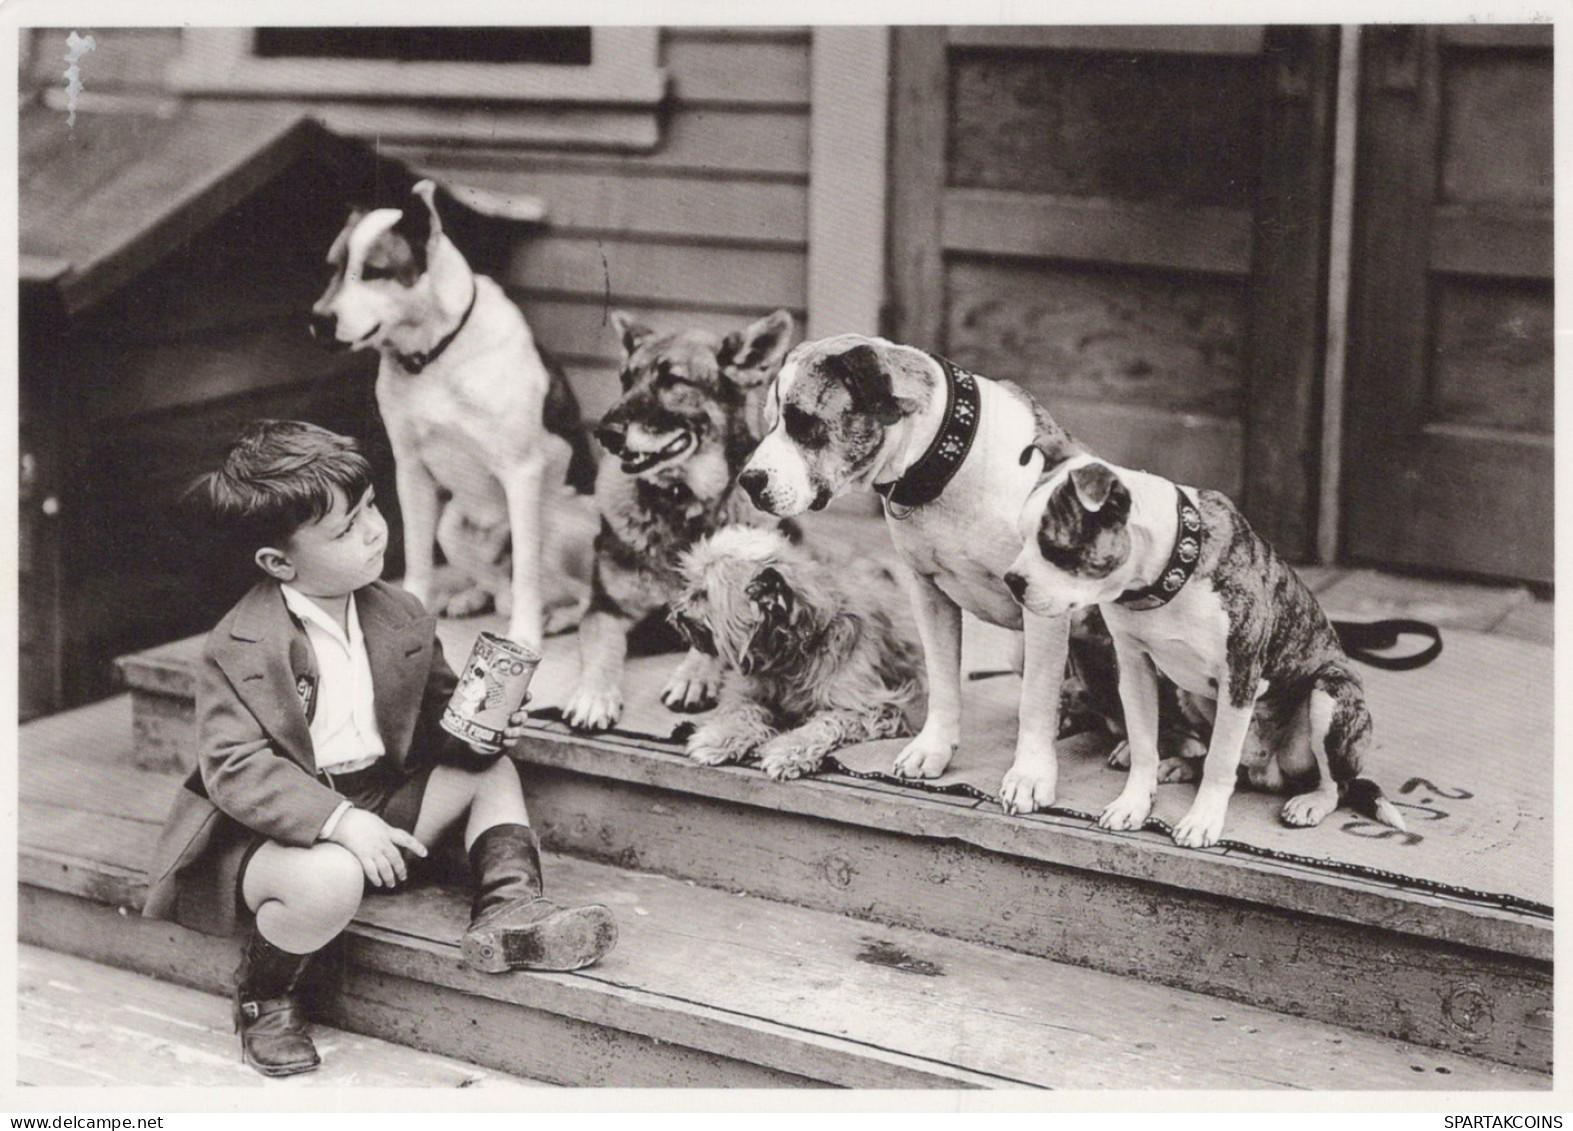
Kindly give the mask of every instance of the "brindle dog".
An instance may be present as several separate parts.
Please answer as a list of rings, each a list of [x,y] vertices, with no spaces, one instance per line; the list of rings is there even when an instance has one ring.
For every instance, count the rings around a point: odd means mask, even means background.
[[[788,349],[793,328],[792,316],[782,309],[724,337],[700,330],[658,333],[615,310],[610,317],[623,346],[622,398],[603,418],[596,434],[605,451],[596,480],[596,503],[600,514],[589,608],[580,627],[581,672],[579,684],[563,711],[568,724],[583,730],[603,730],[614,726],[622,710],[622,676],[630,632],[638,625],[664,619],[668,602],[681,589],[679,558],[697,542],[729,522],[775,525],[777,521],[756,510],[735,486],[736,475],[758,442],[747,391],[772,380]],[[715,658],[690,648],[661,695],[673,711],[702,711],[714,706],[720,674]]]

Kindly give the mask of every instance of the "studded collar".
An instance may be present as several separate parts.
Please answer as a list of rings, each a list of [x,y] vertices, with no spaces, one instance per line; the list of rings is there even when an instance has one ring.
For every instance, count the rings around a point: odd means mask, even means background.
[[[437,342],[430,351],[417,351],[409,354],[396,352],[394,356],[400,366],[411,374],[418,374],[442,355],[464,328],[474,310],[478,296],[479,287],[472,287],[472,296],[463,314],[454,329]]]
[[[1176,487],[1178,520],[1176,540],[1168,561],[1157,581],[1142,588],[1124,591],[1114,602],[1133,611],[1147,611],[1161,607],[1173,600],[1194,573],[1200,554],[1202,538],[1202,524],[1200,512],[1187,496],[1183,488]]]
[[[938,432],[921,457],[911,465],[901,477],[889,483],[875,483],[872,488],[884,499],[887,511],[897,518],[902,518],[913,509],[931,502],[941,494],[967,457],[976,437],[980,412],[980,395],[975,375],[936,355],[932,355],[941,366],[946,378],[947,409],[945,418]]]

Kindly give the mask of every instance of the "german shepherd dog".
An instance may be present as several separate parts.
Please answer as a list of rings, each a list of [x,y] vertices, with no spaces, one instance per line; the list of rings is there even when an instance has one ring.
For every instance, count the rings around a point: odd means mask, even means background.
[[[604,451],[597,474],[595,498],[600,517],[591,581],[590,603],[580,628],[581,671],[579,685],[564,708],[569,725],[591,731],[612,728],[623,710],[622,676],[630,632],[639,624],[664,625],[667,606],[682,587],[680,564],[683,553],[720,527],[737,522],[774,526],[778,522],[756,510],[735,486],[737,473],[759,442],[747,392],[772,380],[790,345],[794,322],[788,311],[780,310],[723,337],[699,329],[660,334],[617,310],[609,318],[623,345],[622,397],[604,416],[596,433]],[[672,710],[694,712],[714,707],[720,675],[717,659],[691,647],[662,692],[662,701]]]

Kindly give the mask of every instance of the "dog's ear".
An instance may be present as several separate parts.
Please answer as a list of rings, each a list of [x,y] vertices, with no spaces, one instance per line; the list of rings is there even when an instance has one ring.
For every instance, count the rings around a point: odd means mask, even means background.
[[[401,209],[400,217],[391,230],[405,240],[413,256],[416,275],[424,274],[429,262],[431,245],[442,231],[435,205],[435,184],[428,179],[419,182],[412,188],[410,196]]]
[[[762,612],[767,623],[782,623],[790,618],[794,605],[794,595],[790,585],[775,567],[765,567],[746,585],[745,594]]]
[[[1085,510],[1093,513],[1105,511],[1114,519],[1122,519],[1129,513],[1130,501],[1129,491],[1110,467],[1100,462],[1094,462],[1075,468],[1070,472],[1069,479],[1078,500]]]
[[[621,310],[613,309],[607,315],[613,329],[619,336],[626,359],[632,356],[643,342],[654,334],[654,331]]]
[[[787,353],[793,329],[793,318],[787,310],[779,309],[742,330],[728,333],[718,351],[717,357],[723,375],[742,387],[762,385],[774,377]]]
[[[850,395],[854,411],[868,415],[887,427],[896,423],[906,414],[894,394],[890,374],[873,348],[867,345],[857,345],[842,353],[827,356],[820,362],[824,373],[843,384]]]

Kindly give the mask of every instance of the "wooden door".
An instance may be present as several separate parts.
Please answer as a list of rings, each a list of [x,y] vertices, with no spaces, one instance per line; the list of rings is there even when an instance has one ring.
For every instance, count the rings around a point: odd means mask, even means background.
[[[890,334],[938,351],[986,376],[1012,379],[1027,388],[1073,433],[1108,458],[1236,496],[1258,529],[1288,555],[1304,560],[1314,548],[1319,434],[1317,390],[1322,367],[1323,305],[1336,40],[1332,29],[1233,27],[997,27],[899,28],[894,44]]]
[[[1553,575],[1552,51],[1550,26],[1459,26],[1369,28],[1364,34],[1351,303],[1351,333],[1343,504],[1345,556],[1354,560],[1551,582]]]

